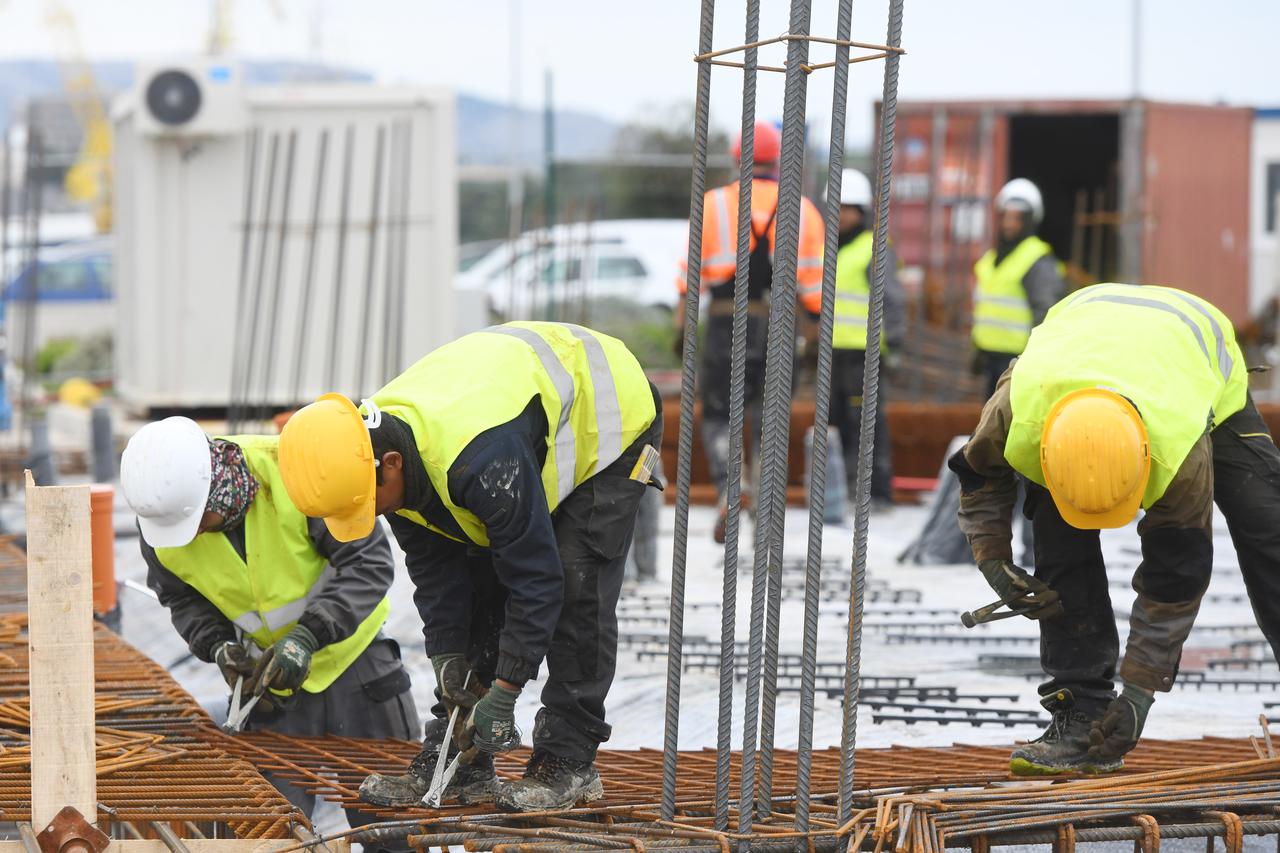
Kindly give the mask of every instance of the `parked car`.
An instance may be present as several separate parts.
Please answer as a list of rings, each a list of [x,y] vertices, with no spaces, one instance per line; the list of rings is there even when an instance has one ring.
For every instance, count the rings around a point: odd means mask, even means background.
[[[498,319],[540,319],[550,317],[589,321],[595,315],[632,306],[655,307],[670,311],[678,301],[675,280],[679,260],[686,254],[687,224],[684,220],[665,219],[661,220],[610,220],[564,225],[527,232],[515,241],[501,242],[459,274],[457,284],[460,289],[476,289],[486,292],[491,312]]]

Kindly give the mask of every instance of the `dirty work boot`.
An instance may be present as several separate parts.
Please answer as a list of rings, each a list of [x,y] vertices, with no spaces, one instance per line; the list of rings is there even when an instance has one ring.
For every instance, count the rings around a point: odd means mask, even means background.
[[[407,773],[397,776],[372,774],[363,781],[359,790],[361,801],[384,807],[407,807],[417,805],[429,790],[448,723],[447,719],[436,718],[426,725],[422,751],[411,761]],[[480,753],[470,764],[460,764],[442,795],[442,803],[474,804],[492,801],[497,785],[492,756]],[[458,751],[451,743],[447,759],[451,761]]]
[[[1049,725],[1040,737],[1014,750],[1010,762],[1010,773],[1023,776],[1052,775],[1076,772],[1093,774],[1114,772],[1123,767],[1123,759],[1101,762],[1088,758],[1090,744],[1089,733],[1094,718],[1075,709],[1074,698],[1069,690],[1059,690],[1042,698],[1041,703],[1053,715]]]
[[[539,750],[531,756],[522,779],[500,784],[495,803],[504,811],[523,812],[564,809],[598,800],[603,796],[602,783],[593,762],[576,761]]]

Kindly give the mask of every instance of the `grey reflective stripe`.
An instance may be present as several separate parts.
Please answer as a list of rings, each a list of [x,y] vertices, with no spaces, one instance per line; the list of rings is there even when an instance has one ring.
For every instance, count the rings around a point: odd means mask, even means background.
[[[574,488],[577,458],[575,436],[569,421],[575,393],[575,386],[572,378],[545,340],[535,332],[526,328],[506,326],[494,326],[483,330],[492,333],[509,335],[519,339],[531,347],[549,376],[560,400],[561,408],[559,420],[555,429],[555,449],[557,473],[557,503],[564,500]]]
[[[303,614],[309,602],[309,596],[288,603],[262,614],[265,618],[266,627],[273,633],[288,625],[297,621]]]
[[[1029,332],[1032,324],[1023,322],[983,317],[974,319],[974,327],[996,327]]]
[[[1229,380],[1234,366],[1234,362],[1230,355],[1222,328],[1218,321],[1203,303],[1187,294],[1177,291],[1169,290],[1164,292],[1176,297],[1190,305],[1208,320],[1212,329],[1215,339],[1218,368],[1225,382]]]
[[[736,266],[736,255],[722,253],[703,260],[703,265],[705,266],[726,264]]]
[[[838,315],[833,320],[838,325],[847,325],[861,327],[865,327],[867,323],[867,316],[855,317],[842,317]]]
[[[232,621],[247,634],[252,634],[256,633],[264,627],[264,623],[256,611],[248,611],[233,619]]]
[[[572,324],[564,324],[574,336],[583,343],[593,387],[598,443],[595,473],[607,466],[622,455],[622,416],[613,374],[606,355],[598,339],[588,329]]]
[[[1085,299],[1082,304],[1102,301],[1156,309],[1170,313],[1179,318],[1192,332],[1199,346],[1206,358],[1212,363],[1212,359],[1200,328],[1193,318],[1173,306],[1158,300],[1104,293]],[[1229,377],[1229,371],[1223,374],[1224,380]]]
[[[253,634],[264,628],[273,633],[299,620],[311,602],[337,574],[337,570],[327,562],[320,575],[312,585],[304,597],[291,601],[265,612],[249,611],[232,620],[235,624],[248,634]]]
[[[823,265],[823,260],[821,256],[816,258],[803,258],[798,260],[797,265],[798,269],[815,268],[821,268]]]
[[[1014,307],[1023,308],[1029,308],[1029,304],[1027,300],[1023,298],[1014,296],[1003,296],[978,293],[975,300],[977,304],[987,304]]]
[[[856,303],[861,305],[865,305],[869,304],[869,299],[868,295],[862,294],[843,294],[837,293],[836,298],[837,303],[844,302]]]

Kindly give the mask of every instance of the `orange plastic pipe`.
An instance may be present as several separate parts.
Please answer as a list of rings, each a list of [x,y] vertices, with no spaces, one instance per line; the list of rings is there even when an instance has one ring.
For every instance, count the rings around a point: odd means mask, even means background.
[[[111,485],[95,484],[91,486],[91,529],[93,585],[93,609],[96,614],[107,614],[115,609],[117,602],[117,591],[114,562],[114,537],[113,514],[114,490]]]

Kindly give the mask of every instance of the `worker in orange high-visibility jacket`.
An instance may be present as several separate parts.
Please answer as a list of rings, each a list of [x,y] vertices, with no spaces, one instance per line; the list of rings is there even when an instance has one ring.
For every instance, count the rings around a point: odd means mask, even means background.
[[[710,475],[718,490],[720,512],[714,533],[716,542],[723,542],[727,512],[727,471],[733,294],[737,265],[739,184],[737,180],[706,192],[702,222],[701,287],[706,300],[707,330],[700,348],[703,356],[699,379],[702,407],[702,437]],[[772,287],[778,199],[778,170],[782,137],[773,125],[761,121],[755,125],[748,285],[748,306],[744,400],[753,437],[752,446],[758,448],[770,294]],[[802,307],[815,313],[820,309],[824,234],[822,217],[810,200],[802,199],[796,285]],[[684,312],[675,311],[677,353],[682,351]],[[681,295],[687,291],[687,264],[682,261],[677,283]],[[740,136],[730,150],[735,162],[741,161]]]

